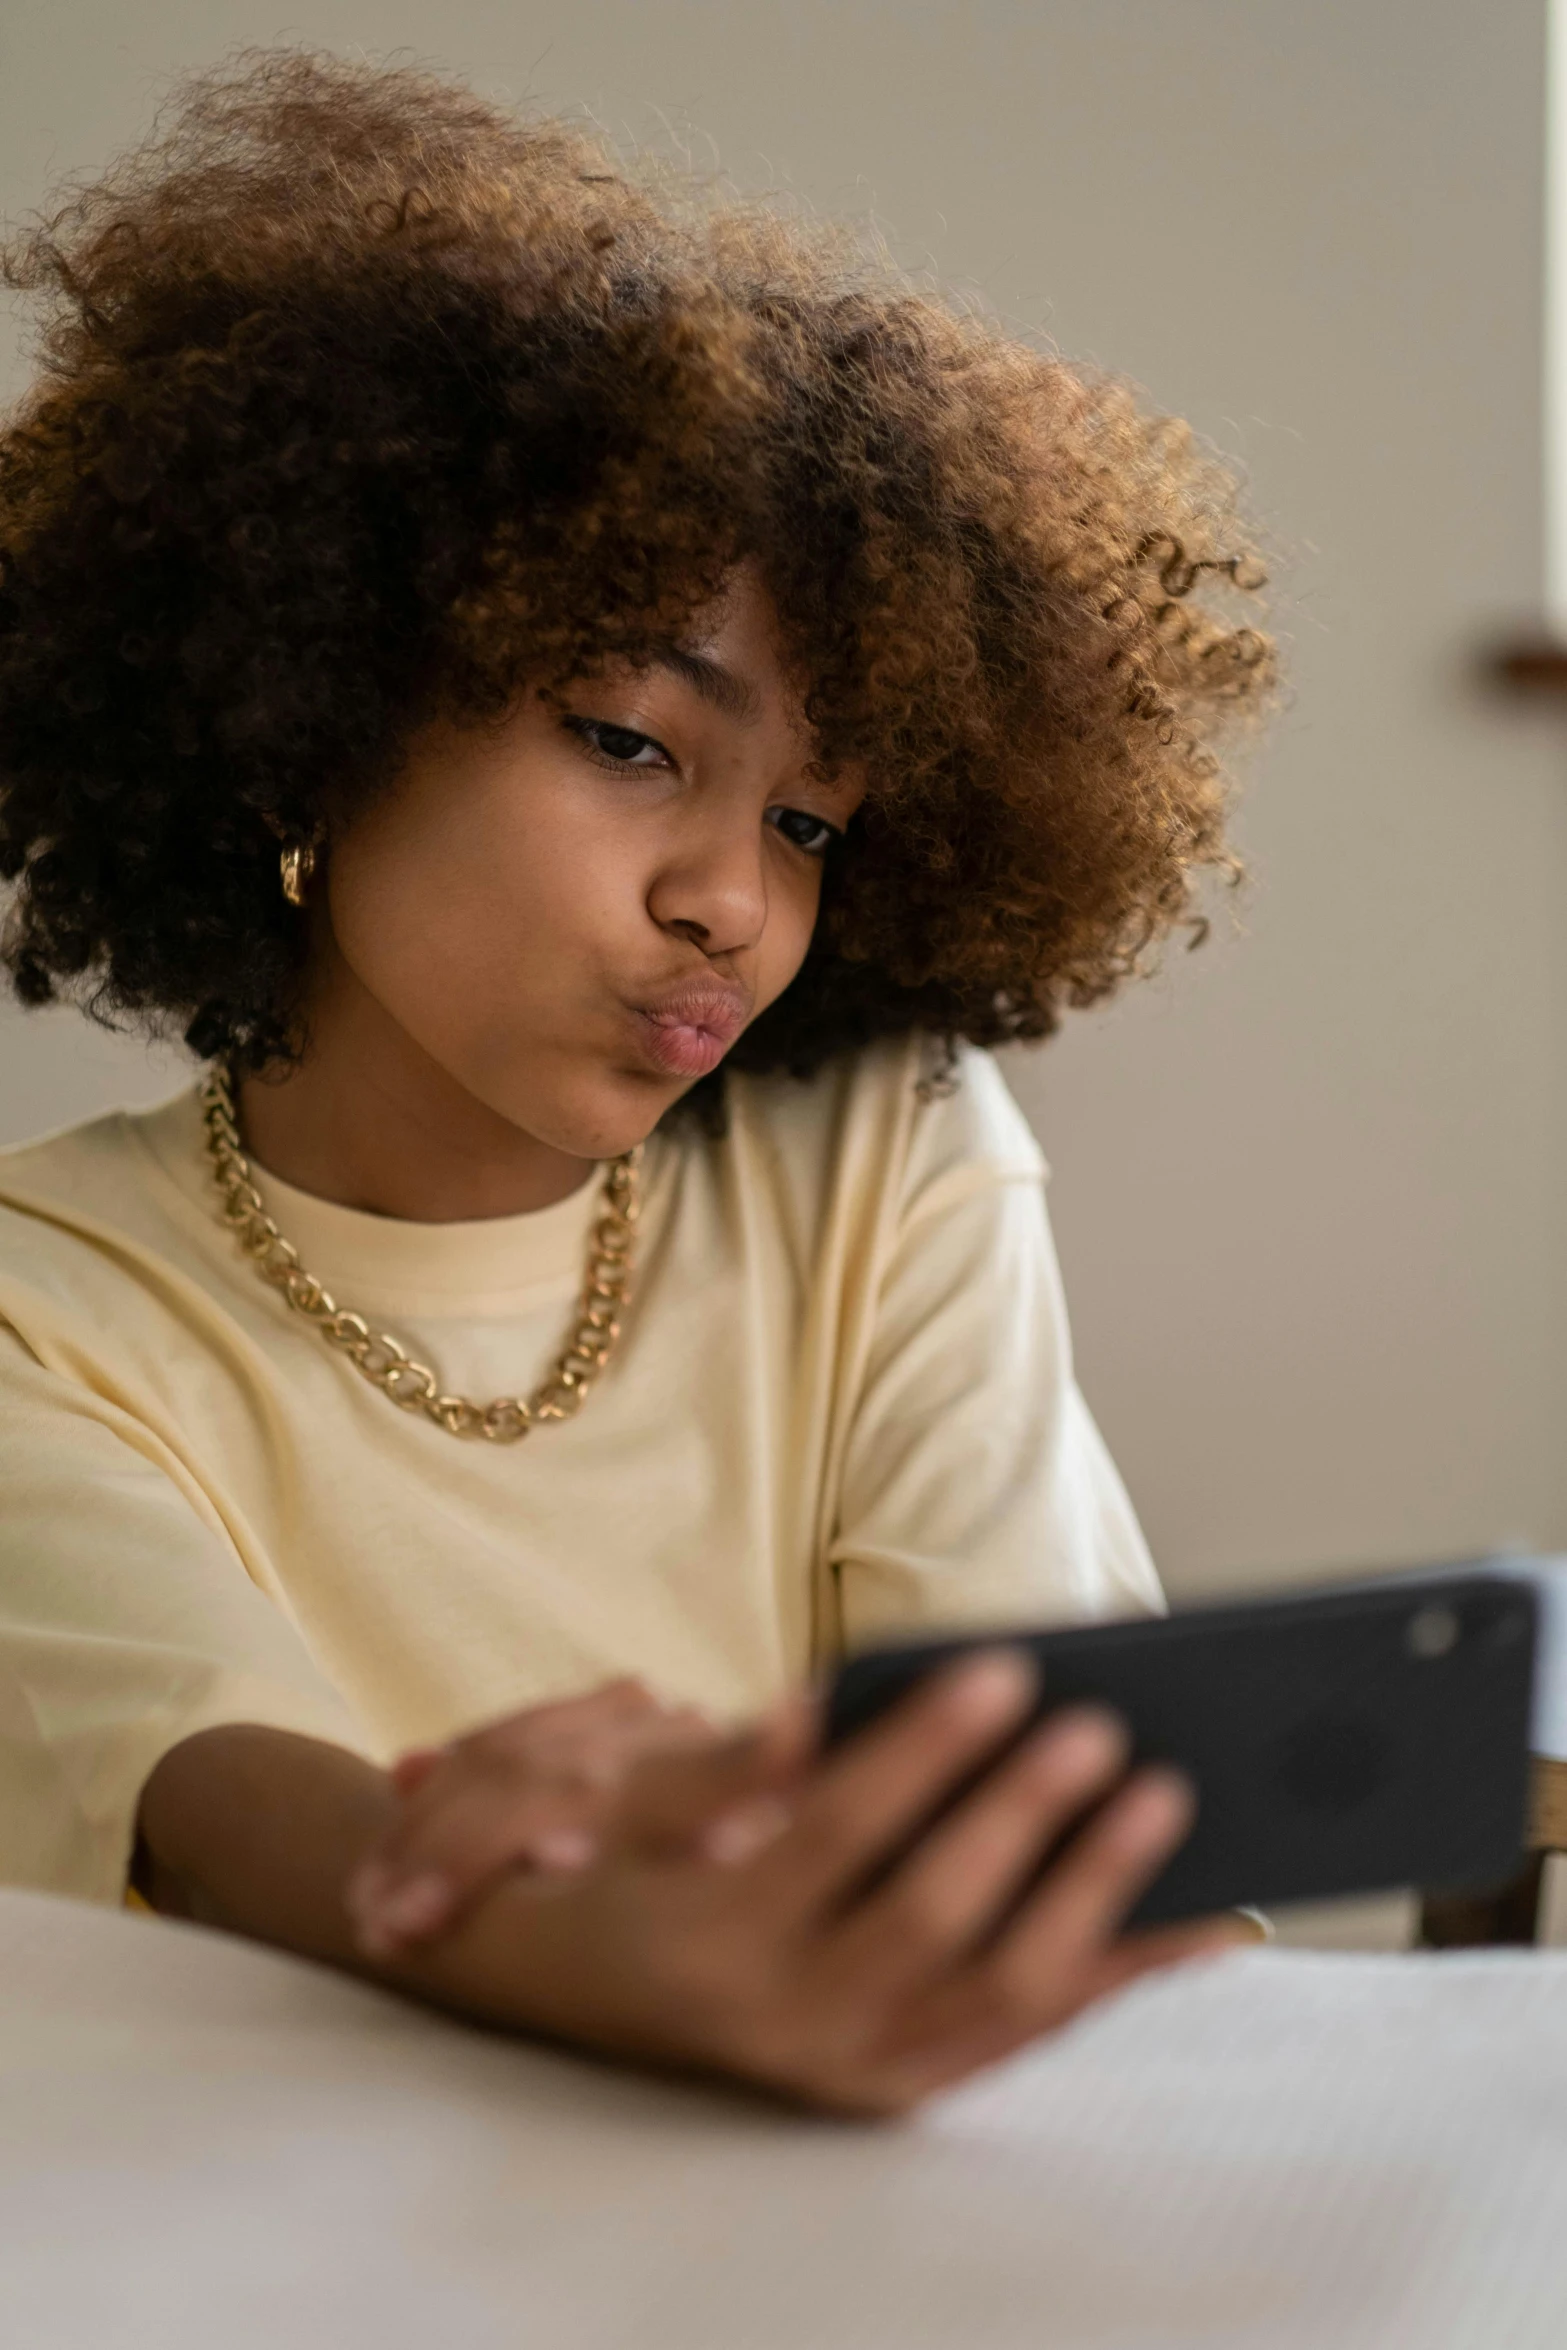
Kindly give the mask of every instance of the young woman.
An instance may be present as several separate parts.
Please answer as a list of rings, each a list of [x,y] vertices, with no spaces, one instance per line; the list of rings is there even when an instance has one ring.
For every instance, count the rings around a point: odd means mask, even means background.
[[[1193,908],[1194,875],[1225,862],[1216,722],[1258,696],[1267,647],[1215,601],[1248,580],[1223,477],[1120,387],[1040,356],[907,285],[848,238],[623,170],[558,122],[514,123],[463,90],[410,74],[273,54],[192,90],[173,128],[10,249],[10,282],[44,301],[41,376],[0,443],[0,873],[16,884],[5,949],[17,991],[180,1032],[208,1074],[160,1111],[104,1118],[0,1159],[0,1872],[12,1881],[187,1914],[340,1963],[482,2017],[859,2111],[900,2110],[1147,1968],[1224,1942],[1234,1926],[1123,1936],[1118,1922],[1184,1830],[1186,1793],[1157,1772],[1127,1782],[1117,1725],[1083,1712],[1033,1736],[912,1851],[907,1831],[1028,1709],[1027,1671],[1005,1648],[933,1684],[871,1736],[819,1755],[811,1677],[844,1643],[916,1628],[1081,1616],[1160,1603],[1133,1514],[1074,1385],[1035,1146],[987,1051],[1103,994]]]

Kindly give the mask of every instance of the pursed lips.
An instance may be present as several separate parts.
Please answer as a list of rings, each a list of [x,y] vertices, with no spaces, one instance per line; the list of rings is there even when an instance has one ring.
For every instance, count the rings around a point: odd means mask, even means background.
[[[744,990],[697,982],[663,992],[630,1007],[647,1057],[670,1075],[694,1079],[711,1072],[747,1024],[751,1000]]]

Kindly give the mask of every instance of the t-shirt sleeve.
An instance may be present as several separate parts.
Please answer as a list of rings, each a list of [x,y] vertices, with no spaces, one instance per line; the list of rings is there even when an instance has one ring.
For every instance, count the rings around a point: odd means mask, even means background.
[[[836,1532],[831,1548],[844,1644],[860,1645],[875,1636],[952,1627],[1058,1622],[1161,1610],[1160,1586],[1128,1497],[1075,1381],[1063,1295],[1045,1207],[1043,1163],[1033,1151],[1010,1166],[957,1165],[924,1186],[897,1231],[879,1287],[872,1338],[846,1445]]]
[[[0,1880],[114,1903],[123,1896],[141,1790],[160,1757],[199,1730],[245,1720],[357,1747],[361,1742],[351,1712],[322,1674],[286,1613],[254,1585],[221,1529],[205,1522],[116,1407],[39,1364],[10,1329],[0,1324]]]

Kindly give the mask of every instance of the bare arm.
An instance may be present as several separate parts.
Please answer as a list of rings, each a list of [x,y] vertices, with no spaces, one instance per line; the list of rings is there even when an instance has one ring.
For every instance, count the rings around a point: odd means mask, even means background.
[[[253,1727],[204,1732],[167,1755],[149,1780],[142,1807],[143,1881],[154,1904],[343,1966],[477,2018],[672,2067],[722,2072],[824,2107],[865,2114],[896,2112],[1005,2055],[1147,1969],[1245,1938],[1233,1923],[1122,1937],[1119,1922],[1188,1826],[1190,1796],[1169,1774],[1145,1771],[1111,1794],[1125,1767],[1125,1735],[1103,1714],[1062,1715],[1028,1736],[933,1831],[909,1848],[910,1833],[1031,1708],[1033,1680],[1019,1658],[995,1653],[934,1677],[849,1746],[818,1760],[807,1706],[781,1709],[755,1738],[652,1756],[631,1773],[613,1832],[593,1864],[563,1877],[504,1874],[438,1938],[370,1958],[351,1927],[345,1889],[366,1851],[384,1837],[396,1798],[392,1779],[333,1746]],[[750,1809],[769,1820],[762,1836],[726,1834]],[[1061,1856],[1034,1885],[1039,1859],[1078,1823]]]
[[[285,1731],[240,1724],[199,1733],[170,1751],[150,1776],[142,1797],[136,1884],[154,1908],[325,1962],[483,2020],[525,2028],[528,2020],[525,1977],[515,1961],[526,1938],[527,1895],[519,1883],[500,1883],[446,1938],[415,1951],[373,1957],[363,1949],[344,1892],[364,1855],[389,1828],[399,1803],[392,1777],[345,1749]]]
[[[200,1732],[165,1754],[142,1791],[135,1884],[155,1909],[217,1926],[306,1955],[364,1971],[343,1899],[343,1886],[360,1852],[388,1828],[398,1799],[390,1776],[338,1746],[257,1725],[238,1724]]]

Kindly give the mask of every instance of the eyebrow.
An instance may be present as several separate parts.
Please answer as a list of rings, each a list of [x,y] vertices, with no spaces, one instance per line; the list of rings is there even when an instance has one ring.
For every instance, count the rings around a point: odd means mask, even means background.
[[[759,714],[760,698],[754,686],[734,671],[705,654],[668,641],[654,648],[653,661],[686,682],[706,703],[739,723],[754,723]]]

